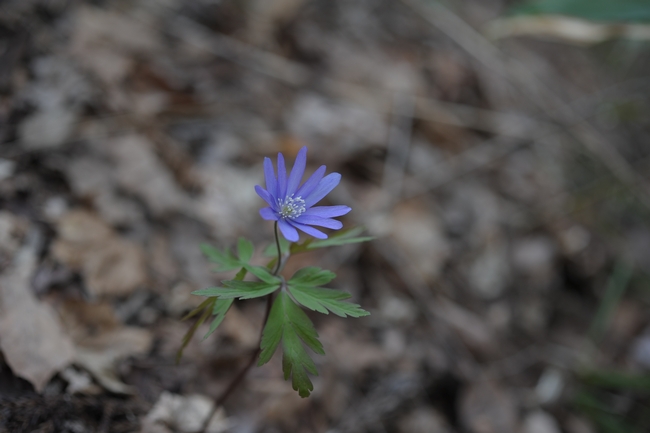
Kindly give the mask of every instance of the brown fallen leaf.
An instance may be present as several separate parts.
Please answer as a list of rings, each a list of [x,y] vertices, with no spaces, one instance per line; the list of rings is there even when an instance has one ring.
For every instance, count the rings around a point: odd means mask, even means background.
[[[116,182],[126,190],[142,199],[154,214],[160,215],[172,211],[183,211],[188,205],[188,198],[176,183],[172,173],[155,154],[152,143],[144,136],[132,134],[112,140],[107,145],[107,149],[115,161],[117,166],[115,177]]]
[[[113,176],[113,168],[99,158],[82,156],[71,160],[65,167],[66,176],[74,192],[79,196],[89,199],[103,219],[109,223],[114,224],[130,225],[143,219],[142,211],[135,202],[119,195],[116,190],[116,182]]]
[[[135,243],[119,238],[108,225],[96,216],[88,212],[76,210],[68,213],[62,217],[58,224],[58,237],[52,247],[52,251],[55,258],[73,269],[80,271],[84,277],[89,292],[95,296],[120,296],[127,295],[147,281],[147,274],[144,254],[141,248]]]
[[[147,329],[123,326],[116,315],[112,304],[106,300],[101,300],[94,302],[88,302],[80,300],[66,300],[58,306],[66,332],[72,337],[76,350],[75,364],[91,374],[95,381],[105,389],[115,393],[128,394],[132,393],[133,389],[121,381],[116,371],[119,361],[127,357],[145,355],[151,348],[153,337]],[[64,378],[70,383],[68,387],[82,393],[92,393],[101,388],[91,382],[90,385],[79,379],[79,373],[69,372]]]
[[[78,61],[80,65],[93,74],[103,82],[110,85],[121,82],[129,72],[133,65],[132,55],[156,50],[159,45],[156,35],[150,27],[124,15],[90,7],[77,8],[71,23],[71,41],[69,49],[72,56]]]
[[[16,375],[24,378],[34,385],[36,391],[41,392],[55,373],[62,370],[73,361],[75,353],[72,341],[64,332],[56,314],[49,305],[39,302],[31,292],[30,281],[36,267],[36,248],[28,242],[18,253],[13,263],[0,278],[0,348],[8,365]]]
[[[96,302],[87,302],[83,300],[75,299],[66,299],[56,307],[61,317],[62,323],[66,330],[67,334],[71,336],[74,341],[79,341],[91,335],[95,335],[114,330],[122,326],[115,314],[114,308],[110,300],[103,300]]]
[[[113,331],[106,332],[97,336],[90,336],[78,342],[76,346],[77,352],[76,363],[92,374],[95,379],[106,389],[114,393],[129,394],[133,392],[132,388],[121,381],[115,372],[116,362],[129,356],[144,355],[150,350],[153,341],[151,333],[145,329],[133,327],[124,327]]]

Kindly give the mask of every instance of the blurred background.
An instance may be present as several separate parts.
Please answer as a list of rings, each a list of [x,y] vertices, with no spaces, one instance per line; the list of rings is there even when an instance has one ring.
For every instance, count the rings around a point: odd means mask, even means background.
[[[272,225],[259,219],[258,209],[264,205],[252,188],[263,181],[262,160],[282,150],[291,163],[300,147],[309,146],[308,174],[324,163],[344,179],[325,202],[352,206],[344,226],[363,225],[375,241],[296,256],[286,271],[314,263],[338,273],[334,287],[348,291],[372,316],[346,320],[311,313],[327,355],[315,357],[320,372],[311,398],[301,400],[282,377],[280,356],[251,373],[211,421],[212,432],[463,433],[641,433],[650,431],[650,3],[646,0],[447,0],[3,0],[0,11],[0,432],[196,432],[217,397],[247,360],[258,342],[264,301],[236,303],[217,332],[202,342],[209,325],[202,325],[177,366],[174,356],[192,322],[179,320],[203,300],[189,293],[230,276],[214,274],[198,245],[231,246],[242,234],[256,242],[256,263],[264,263],[261,250],[272,241]]]

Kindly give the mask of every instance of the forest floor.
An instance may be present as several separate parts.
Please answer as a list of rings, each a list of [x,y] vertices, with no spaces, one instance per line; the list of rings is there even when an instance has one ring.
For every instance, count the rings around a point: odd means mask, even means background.
[[[464,433],[640,433],[650,431],[650,91],[648,46],[612,41],[588,47],[531,38],[486,39],[479,30],[506,11],[506,0],[455,1],[453,10],[426,0],[270,0],[266,1],[216,0],[10,0],[0,3],[0,432],[196,432],[213,411],[210,432]],[[180,319],[203,301],[190,292],[212,286],[233,274],[216,274],[200,250],[201,243],[230,248],[244,235],[258,246],[252,261],[264,265],[263,249],[273,243],[273,226],[257,214],[263,203],[253,188],[263,184],[262,158],[283,152],[291,165],[301,146],[309,147],[307,174],[323,164],[343,180],[323,203],[349,205],[353,211],[342,219],[345,227],[362,226],[374,241],[319,250],[291,258],[284,275],[313,264],[337,272],[332,288],[346,290],[371,316],[345,319],[309,312],[324,345],[326,356],[313,355],[319,371],[311,397],[302,399],[283,378],[280,353],[263,367],[254,367],[222,407],[212,405],[257,348],[265,305],[260,299],[236,302],[217,331],[202,341],[210,322],[201,326],[176,365],[175,356],[192,322]]]

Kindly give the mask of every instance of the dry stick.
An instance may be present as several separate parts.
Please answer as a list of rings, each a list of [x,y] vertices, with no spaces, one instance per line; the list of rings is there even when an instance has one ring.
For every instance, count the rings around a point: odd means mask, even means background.
[[[600,160],[620,181],[633,189],[641,202],[650,210],[650,189],[643,179],[619,152],[605,141],[597,129],[590,124],[575,110],[561,98],[528,68],[524,64],[509,57],[463,20],[440,3],[433,1],[425,5],[419,0],[401,0],[405,4],[431,24],[445,33],[461,47],[480,62],[506,79],[510,79],[517,83],[520,90],[538,107],[542,109],[549,117],[563,125],[573,125],[567,128],[568,132]]]
[[[199,433],[206,433],[208,427],[214,415],[218,409],[228,398],[239,385],[255,362],[258,357],[261,350],[260,346],[265,324],[268,318],[271,309],[273,298],[271,293],[267,298],[266,308],[261,332],[260,333],[260,341],[251,356],[247,364],[231,382],[228,386],[216,400],[209,414],[205,420]]]
[[[267,301],[263,324],[260,334],[260,342],[251,357],[248,363],[236,377],[217,400],[215,407],[222,405],[241,382],[255,362],[261,350],[260,346],[263,334],[264,326],[268,318],[271,308],[273,299],[273,295],[267,295]]]
[[[413,117],[415,107],[411,96],[396,91],[394,98],[393,109],[393,120],[390,129],[387,145],[387,153],[385,161],[382,187],[387,193],[388,204],[393,204],[399,197],[401,193],[411,145],[412,141]]]
[[[257,359],[261,350],[261,343],[264,332],[264,328],[270,313],[273,301],[273,293],[266,296],[267,301],[259,341],[247,364],[238,374],[215,401],[214,405],[202,426],[200,433],[206,433],[209,423],[220,406],[222,406],[235,389],[239,386]],[[274,223],[274,233],[278,256],[276,265],[272,275],[277,276],[282,269],[284,262],[282,258],[281,248],[279,240],[278,223]]]

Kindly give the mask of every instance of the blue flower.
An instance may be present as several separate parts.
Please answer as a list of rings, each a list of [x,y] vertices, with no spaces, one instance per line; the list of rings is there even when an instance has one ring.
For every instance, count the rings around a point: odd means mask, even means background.
[[[258,195],[268,203],[268,207],[260,209],[260,214],[263,219],[277,221],[281,232],[288,241],[295,242],[299,240],[298,229],[309,235],[319,239],[326,239],[328,235],[311,226],[323,227],[337,230],[342,228],[342,223],[331,218],[342,216],[350,212],[351,208],[347,206],[314,206],[339,184],[341,177],[340,173],[332,173],[323,177],[326,169],[324,165],[318,168],[307,181],[300,185],[305,171],[307,148],[303,147],[299,152],[288,178],[282,153],[278,154],[277,165],[278,173],[276,178],[271,158],[264,158],[264,168],[266,189],[256,185],[255,189]]]

